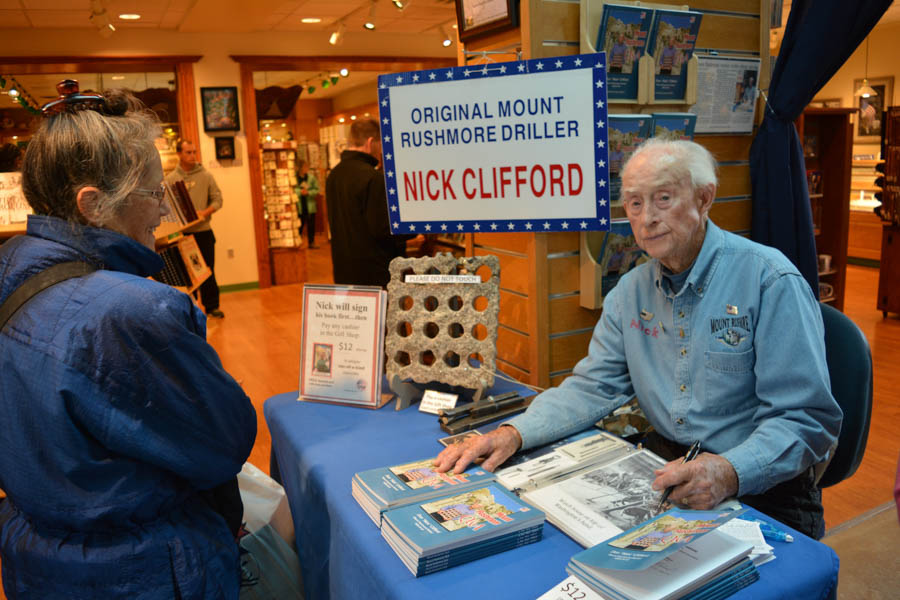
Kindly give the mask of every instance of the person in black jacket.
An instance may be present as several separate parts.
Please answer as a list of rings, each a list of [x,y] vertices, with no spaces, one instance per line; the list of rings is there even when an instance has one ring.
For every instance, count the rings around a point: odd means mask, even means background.
[[[331,237],[331,248],[334,282],[340,284],[373,285],[385,287],[390,280],[389,263],[394,257],[405,256],[406,240],[415,236],[391,234],[383,172],[375,169],[381,159],[380,127],[376,120],[369,118],[356,120],[350,128],[350,147],[341,153],[341,161],[329,174],[326,181],[326,200]]]

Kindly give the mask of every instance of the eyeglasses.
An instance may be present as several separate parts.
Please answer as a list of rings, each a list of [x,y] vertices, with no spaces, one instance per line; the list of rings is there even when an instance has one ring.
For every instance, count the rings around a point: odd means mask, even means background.
[[[165,184],[161,184],[159,188],[153,189],[149,189],[135,188],[132,193],[141,194],[145,195],[150,196],[156,200],[161,206],[165,199],[167,191]]]

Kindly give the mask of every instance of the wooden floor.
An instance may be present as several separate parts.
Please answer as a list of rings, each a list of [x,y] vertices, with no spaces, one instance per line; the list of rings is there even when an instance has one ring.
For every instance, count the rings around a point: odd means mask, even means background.
[[[263,417],[263,403],[269,396],[298,389],[299,379],[300,283],[248,291],[222,294],[221,307],[227,316],[222,320],[210,319],[208,326],[208,339],[218,352],[226,369],[241,383],[257,410],[258,436],[249,461],[267,472],[271,439]],[[871,428],[864,460],[854,477],[824,491],[825,518],[829,529],[891,501],[900,445],[900,437],[896,433],[900,416],[900,366],[895,362],[900,356],[900,317],[891,314],[886,319],[875,309],[878,275],[877,269],[849,266],[847,270],[847,294],[845,298],[845,313],[859,325],[871,345],[874,361],[874,407]],[[320,249],[306,251],[309,282],[331,283],[330,251],[327,242],[322,241]]]
[[[272,395],[298,389],[299,375],[300,284],[248,291],[224,294],[220,302],[227,318],[209,321],[209,341],[218,351],[226,368],[243,386],[257,408],[259,432],[250,462],[266,471],[271,441],[262,414],[262,403]],[[845,298],[845,313],[858,324],[870,342],[874,359],[875,393],[872,423],[865,457],[855,476],[823,492],[827,528],[831,528],[891,500],[900,446],[900,437],[896,433],[900,416],[900,366],[895,362],[900,356],[900,317],[892,315],[885,319],[875,308],[878,276],[877,269],[849,266],[847,273],[847,294]],[[308,275],[311,282],[331,283],[330,251],[326,242],[319,250],[307,250]]]

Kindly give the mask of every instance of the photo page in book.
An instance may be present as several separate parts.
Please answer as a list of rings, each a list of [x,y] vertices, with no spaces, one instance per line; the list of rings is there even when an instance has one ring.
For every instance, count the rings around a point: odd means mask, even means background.
[[[604,50],[607,54],[607,96],[609,100],[637,100],[638,92],[638,66],[640,57],[646,52],[648,39],[654,11],[643,7],[611,4],[604,4],[598,36],[595,48],[599,51]]]
[[[535,489],[549,482],[574,474],[599,463],[609,462],[635,450],[632,445],[614,435],[592,428],[547,445],[513,455],[496,472],[497,482],[517,493]]]
[[[687,64],[693,53],[703,15],[699,12],[658,9],[654,11],[654,19],[648,43],[648,51],[654,59],[654,100],[659,101],[672,101],[683,100],[686,94],[687,72]]]
[[[623,457],[582,472],[574,476],[522,494],[523,498],[545,512],[548,520],[584,547],[591,547],[652,518],[661,495],[650,487],[655,478],[654,471],[665,465],[664,460],[648,450],[644,449],[627,454]]]

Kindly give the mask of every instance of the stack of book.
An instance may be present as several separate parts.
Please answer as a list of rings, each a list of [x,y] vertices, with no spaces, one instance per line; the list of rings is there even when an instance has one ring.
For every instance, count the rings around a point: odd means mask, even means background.
[[[158,250],[165,263],[163,270],[153,276],[154,279],[171,286],[191,288],[197,287],[211,275],[211,270],[205,263],[193,236],[178,235],[174,242],[167,246]]]
[[[699,511],[672,509],[611,539],[573,556],[566,567],[567,571],[602,596],[618,600],[666,600],[677,598],[696,600],[711,600],[727,597],[757,580],[759,576],[753,563],[748,556],[754,546],[716,530],[742,511]]]
[[[542,538],[544,515],[499,485],[491,484],[459,493],[386,511],[383,516],[381,529],[382,535],[404,564],[417,577],[538,541]]]
[[[184,181],[179,180],[171,184],[166,185],[167,195],[167,199],[170,209],[170,216],[176,220],[182,225],[186,225],[199,219],[199,217],[194,206]]]
[[[162,249],[158,252],[164,261],[164,269],[152,277],[158,281],[174,287],[191,287],[191,281],[190,276],[181,258],[177,245],[172,245]]]
[[[412,503],[424,502],[448,494],[454,494],[483,485],[495,479],[494,474],[478,468],[471,469],[461,474],[434,472],[434,457],[399,465],[373,469],[357,473],[353,477],[351,483],[352,495],[376,525],[381,525],[382,514],[387,510]]]

